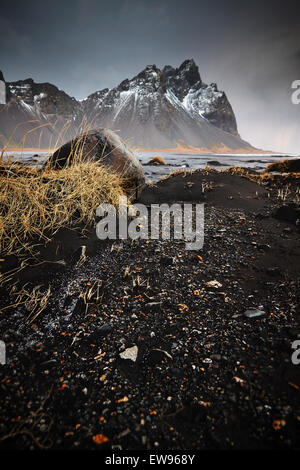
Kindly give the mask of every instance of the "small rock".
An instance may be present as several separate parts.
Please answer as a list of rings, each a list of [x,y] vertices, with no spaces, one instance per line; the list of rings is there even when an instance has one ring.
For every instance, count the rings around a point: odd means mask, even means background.
[[[93,341],[97,342],[99,339],[104,337],[110,333],[111,333],[113,329],[113,325],[110,323],[105,323],[99,328],[94,331],[89,337],[89,341]]]
[[[206,282],[206,286],[211,287],[218,289],[218,288],[222,287],[222,284],[216,280],[214,280]]]
[[[135,344],[135,346],[126,349],[121,353],[119,354],[120,358],[126,360],[130,360],[134,362],[136,361],[138,353],[138,348]]]
[[[267,251],[271,249],[271,246],[268,244],[257,244],[257,248],[258,250]]]
[[[254,318],[262,316],[266,314],[266,312],[262,310],[256,309],[249,309],[244,312],[244,315],[249,318]]]
[[[107,335],[109,333],[113,330],[113,325],[110,323],[105,323],[97,330],[98,334],[102,335],[103,336]]]

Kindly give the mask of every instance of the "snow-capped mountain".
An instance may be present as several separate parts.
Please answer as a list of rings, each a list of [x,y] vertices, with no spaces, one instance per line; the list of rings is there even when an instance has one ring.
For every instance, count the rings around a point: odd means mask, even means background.
[[[0,116],[0,129],[2,133],[3,115],[16,108],[23,120],[26,114],[33,120],[40,120],[44,134],[42,140],[43,147],[51,137],[53,143],[53,134],[61,133],[61,140],[65,141],[80,131],[86,124],[89,128],[106,127],[119,132],[120,136],[133,147],[144,148],[171,148],[183,146],[191,146],[207,150],[244,149],[250,150],[251,146],[240,138],[238,134],[235,115],[224,91],[219,91],[215,83],[208,85],[202,82],[198,68],[193,60],[185,60],[178,69],[167,65],[161,70],[154,65],[149,65],[135,77],[123,81],[115,88],[97,91],[80,102],[65,93],[49,83],[37,84],[31,79],[6,84],[8,106]],[[32,140],[36,139],[36,131],[30,132]],[[50,124],[47,129],[46,121]]]
[[[207,85],[202,82],[197,66],[193,60],[187,60],[177,69],[167,65],[161,70],[154,65],[147,66],[143,71],[130,80],[125,80],[117,87],[110,90],[106,89],[94,93],[81,102],[85,113],[89,120],[100,126],[106,126],[119,131],[122,137],[128,140],[130,144],[139,147],[175,147],[179,144],[205,148],[226,147],[234,149],[250,146],[241,140],[238,135],[235,117],[231,106],[224,92],[218,91],[216,84]]]
[[[31,77],[27,79],[14,82],[6,82],[6,105],[0,105],[0,145],[6,145],[11,146],[20,145],[26,147],[54,147],[69,139],[76,134],[82,117],[82,105],[74,98],[72,98],[63,91],[49,83],[35,83]]]

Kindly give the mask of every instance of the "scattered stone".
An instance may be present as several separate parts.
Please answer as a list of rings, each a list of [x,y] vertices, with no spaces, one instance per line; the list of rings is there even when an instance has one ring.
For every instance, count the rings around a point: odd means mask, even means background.
[[[135,346],[125,349],[125,351],[124,351],[119,354],[120,358],[126,360],[130,360],[134,362],[136,361],[138,353],[138,348],[135,344]]]
[[[205,358],[202,362],[207,364],[211,364],[212,363],[212,359],[210,358]]]
[[[249,318],[255,318],[260,317],[266,314],[266,312],[262,310],[256,309],[249,309],[244,312],[244,315]]]
[[[109,333],[113,331],[114,328],[112,324],[110,323],[105,323],[97,330],[97,334],[102,335],[100,336],[105,336]]]
[[[98,328],[89,335],[88,340],[93,342],[93,341],[97,342],[102,338],[106,336],[112,332],[114,328],[112,324],[110,323],[105,323],[99,328]]]
[[[263,251],[267,251],[271,250],[271,246],[268,244],[259,244],[259,243],[255,246],[257,246],[257,249]]]
[[[205,286],[206,285],[208,287],[212,287],[216,289],[220,288],[221,286],[222,288],[222,284],[216,280],[214,280],[206,282]]]

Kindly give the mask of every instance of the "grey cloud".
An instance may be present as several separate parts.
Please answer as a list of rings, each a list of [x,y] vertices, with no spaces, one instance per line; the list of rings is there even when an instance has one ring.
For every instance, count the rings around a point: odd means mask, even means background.
[[[217,82],[220,89],[224,89],[232,103],[242,137],[260,147],[300,153],[299,136],[300,107],[290,104],[290,86],[292,81],[300,78],[300,4],[291,0],[280,1],[263,0],[258,4],[252,1],[222,0],[188,0],[184,1],[172,0],[62,0],[27,1],[15,0],[13,9],[10,1],[3,0],[0,14],[1,56],[0,68],[8,81],[32,76],[36,81],[50,81],[77,98],[82,98],[99,89],[115,86],[124,79],[134,76],[148,64],[179,66],[186,58],[193,57],[199,66],[200,74],[205,82]]]

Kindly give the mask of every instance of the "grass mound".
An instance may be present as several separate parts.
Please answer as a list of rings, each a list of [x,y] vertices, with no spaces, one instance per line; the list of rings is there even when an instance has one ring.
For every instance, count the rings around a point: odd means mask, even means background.
[[[229,168],[221,171],[224,173],[229,173],[233,175],[238,175],[246,178],[259,184],[266,182],[268,182],[280,185],[289,182],[297,182],[300,178],[300,172],[294,171],[287,172],[282,175],[275,175],[267,171],[267,167],[263,172],[259,173],[254,170],[238,166],[234,166]]]
[[[113,172],[99,163],[92,162],[78,163],[61,170],[53,170],[46,166],[41,170],[32,167],[28,167],[15,163],[2,161],[0,169],[0,244],[1,256],[26,250],[32,251],[35,243],[50,240],[52,235],[61,227],[75,227],[81,225],[92,225],[95,221],[95,212],[99,204],[106,202],[117,206],[119,197],[123,195],[126,188],[126,182],[121,175]]]
[[[152,157],[149,161],[148,164],[157,165],[166,165],[165,161],[164,160],[161,156],[156,156]]]
[[[265,172],[270,172],[274,171],[282,173],[295,172],[299,172],[300,174],[300,159],[287,159],[283,160],[271,163],[266,167]]]

